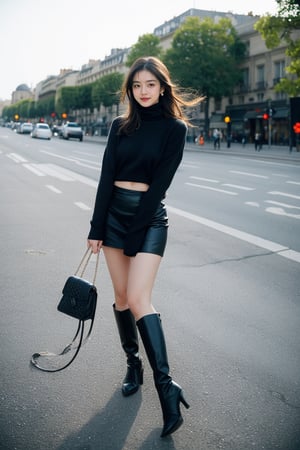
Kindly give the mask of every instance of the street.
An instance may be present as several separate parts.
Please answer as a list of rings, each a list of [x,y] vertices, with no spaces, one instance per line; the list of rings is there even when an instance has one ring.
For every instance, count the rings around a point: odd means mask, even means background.
[[[127,369],[112,311],[113,297],[109,276],[102,256],[96,284],[98,289],[98,304],[92,337],[69,368],[55,374],[41,373],[30,365],[31,353],[44,350],[58,352],[71,340],[76,329],[76,322],[56,310],[66,278],[74,272],[84,251],[105,144],[54,138],[49,141],[35,140],[0,127],[1,194],[1,282],[2,290],[1,313],[1,450],[34,450],[94,450],[149,449],[230,450],[266,449],[295,450],[300,449],[300,335],[300,237],[300,164],[271,158],[259,159],[235,155],[187,151],[166,198],[170,224],[168,244],[153,293],[153,302],[160,313],[165,331],[172,377],[182,386],[191,405],[189,410],[181,409],[185,424],[167,439],[160,439],[162,420],[159,402],[153,383],[151,371],[143,347],[141,351],[145,365],[144,384],[138,393],[128,398],[123,398],[119,387]]]

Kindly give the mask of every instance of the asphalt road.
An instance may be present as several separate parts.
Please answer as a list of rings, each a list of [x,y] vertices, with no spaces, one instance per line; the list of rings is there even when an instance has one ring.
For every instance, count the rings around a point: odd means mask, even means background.
[[[99,294],[97,314],[92,337],[72,366],[56,374],[43,373],[30,366],[30,355],[39,350],[59,351],[72,338],[76,328],[73,320],[58,313],[56,309],[64,282],[75,270],[84,250],[103,148],[87,142],[53,140],[49,142],[37,141],[0,128],[1,216],[1,361],[1,388],[0,447],[5,450],[53,450],[185,449],[194,450],[227,449],[233,450],[266,449],[296,450],[300,448],[299,331],[300,320],[299,241],[299,222],[297,218],[299,169],[290,164],[256,163],[230,155],[186,155],[167,198],[170,220],[169,241],[153,294],[154,305],[160,311],[167,339],[170,367],[175,380],[182,385],[192,408],[182,411],[185,422],[181,429],[165,440],[159,437],[162,424],[161,411],[144,350],[145,376],[143,388],[134,397],[122,398],[119,385],[125,373],[125,363],[112,313],[113,296],[108,274],[102,257],[97,283]],[[268,211],[269,207],[282,208],[281,214]],[[251,173],[269,178],[254,177],[236,172]],[[281,192],[295,197],[279,196],[269,192]],[[221,190],[236,191],[237,195],[225,194]],[[285,205],[271,204],[267,201],[274,201]]]

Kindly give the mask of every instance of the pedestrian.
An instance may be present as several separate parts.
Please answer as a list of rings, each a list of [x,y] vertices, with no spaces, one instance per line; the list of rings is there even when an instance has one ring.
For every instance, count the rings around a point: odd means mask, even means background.
[[[219,129],[215,128],[213,132],[214,148],[215,150],[216,148],[220,149],[220,143],[221,135]]]
[[[242,146],[245,147],[246,143],[246,135],[244,134],[242,138]]]
[[[172,378],[170,374],[165,339],[160,315],[152,304],[151,295],[157,272],[166,246],[168,227],[167,211],[163,200],[181,161],[186,138],[188,121],[181,108],[198,104],[202,98],[187,101],[177,91],[170,79],[168,69],[159,59],[152,57],[138,58],[130,69],[122,87],[121,101],[128,101],[127,113],[113,120],[103,158],[102,167],[88,239],[88,244],[96,254],[102,248],[111,278],[115,297],[113,309],[120,337],[122,347],[127,357],[127,371],[122,386],[123,396],[133,395],[143,383],[143,366],[139,351],[138,330],[153,372],[154,381],[161,405],[164,422],[161,437],[171,434],[181,426],[183,420],[180,410],[180,403],[188,408],[182,389]]]
[[[255,146],[255,151],[259,151],[260,149],[260,140],[261,142],[260,134],[261,133],[257,132],[256,131],[254,140]]]
[[[204,136],[201,134],[199,137],[199,145],[203,146],[204,144]]]

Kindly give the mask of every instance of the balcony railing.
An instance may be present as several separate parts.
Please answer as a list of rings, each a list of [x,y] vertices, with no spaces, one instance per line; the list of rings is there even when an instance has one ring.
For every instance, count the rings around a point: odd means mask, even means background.
[[[256,90],[265,90],[267,87],[267,82],[265,81],[258,81],[260,82],[256,82]]]
[[[235,90],[237,94],[244,93],[246,93],[250,91],[251,89],[249,84],[239,84],[241,85],[237,86]]]

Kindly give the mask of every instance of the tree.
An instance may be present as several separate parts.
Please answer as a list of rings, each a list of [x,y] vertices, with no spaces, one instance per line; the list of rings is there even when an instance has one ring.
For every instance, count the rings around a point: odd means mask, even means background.
[[[115,73],[105,75],[95,82],[92,87],[92,100],[95,107],[99,108],[100,104],[103,104],[103,106],[108,107],[119,104],[121,87],[123,82],[123,74],[117,72],[113,72]]]
[[[276,16],[272,16],[268,14],[262,17],[255,23],[254,28],[260,33],[266,44],[267,48],[272,49],[278,47],[283,39],[287,45],[286,55],[290,57],[291,62],[289,66],[286,66],[285,70],[290,76],[284,77],[276,84],[275,89],[278,92],[284,92],[292,97],[300,95],[300,39],[298,31],[300,30],[300,1],[294,0],[277,0],[279,9]]]
[[[76,94],[77,99],[76,108],[79,109],[84,109],[91,108],[92,104],[92,85],[90,84],[84,84],[86,85],[78,86],[77,89],[77,96]]]
[[[160,39],[156,36],[152,34],[145,34],[140,36],[137,43],[132,46],[126,61],[126,67],[130,67],[137,58],[142,57],[151,56],[160,58],[162,53],[162,48],[160,45]]]
[[[183,25],[175,32],[171,47],[166,53],[164,60],[170,70],[172,77],[182,87],[191,89],[206,97],[205,108],[205,131],[208,132],[209,126],[209,102],[210,98],[220,99],[224,96],[229,96],[232,92],[234,87],[241,79],[241,72],[238,67],[245,55],[245,44],[238,38],[237,33],[230,20],[226,18],[220,19],[218,23],[214,23],[211,18],[205,18],[201,20],[197,17],[191,17],[186,19]]]
[[[67,86],[69,87],[62,87],[58,92],[58,93],[55,106],[56,110],[59,114],[65,113],[69,113],[72,110],[76,108],[77,102],[77,93],[78,91],[76,87],[72,86]]]

